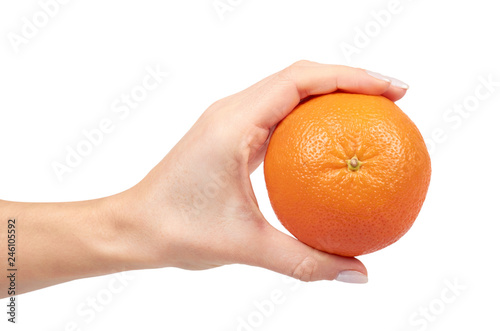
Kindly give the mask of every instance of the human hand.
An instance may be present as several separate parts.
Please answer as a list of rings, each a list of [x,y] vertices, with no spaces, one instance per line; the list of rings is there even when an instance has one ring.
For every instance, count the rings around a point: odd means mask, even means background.
[[[266,268],[304,281],[333,280],[362,283],[367,281],[365,266],[357,259],[332,255],[316,250],[277,230],[268,223],[260,211],[249,177],[263,160],[269,137],[277,123],[287,116],[301,100],[311,95],[331,93],[337,90],[355,93],[382,95],[394,101],[404,96],[407,88],[402,82],[360,69],[342,66],[320,64],[306,61],[300,61],[240,92],[216,102],[207,109],[189,131],[158,165],[135,187],[119,195],[123,219],[140,226],[135,237],[143,242],[146,237],[146,250],[149,257],[144,267],[162,267],[171,266],[189,269],[205,269],[235,263],[246,264]]]

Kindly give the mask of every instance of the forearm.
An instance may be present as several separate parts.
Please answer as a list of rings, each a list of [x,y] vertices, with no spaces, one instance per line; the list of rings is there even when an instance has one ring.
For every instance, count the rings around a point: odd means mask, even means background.
[[[0,201],[0,252],[2,269],[7,270],[8,253],[7,238],[8,219],[15,219],[16,246],[15,257],[15,266],[17,270],[17,285],[16,294],[22,293],[76,279],[106,274],[131,269],[140,268],[140,250],[134,249],[134,230],[130,224],[123,220],[121,199],[115,196],[101,199],[77,202],[57,203],[25,203]],[[7,277],[0,277],[0,297],[7,297]]]

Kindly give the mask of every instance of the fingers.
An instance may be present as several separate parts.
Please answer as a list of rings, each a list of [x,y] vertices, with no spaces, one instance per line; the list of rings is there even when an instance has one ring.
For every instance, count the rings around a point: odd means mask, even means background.
[[[388,90],[382,94],[384,96],[393,101],[401,99],[405,94],[409,87],[407,84],[398,79],[391,77],[382,75],[382,74],[366,70],[365,69],[365,73],[378,79],[383,80],[390,83]]]
[[[404,96],[406,89],[393,84],[387,77],[374,77],[362,69],[338,65],[321,64],[307,61],[300,61],[256,84],[245,92],[249,94],[248,99],[252,100],[252,111],[250,115],[253,123],[261,127],[270,128],[283,119],[300,101],[307,96],[330,93],[338,90],[346,92],[374,95],[383,95],[392,100],[397,100]]]
[[[367,283],[367,271],[364,265],[358,259],[328,254],[314,249],[285,234],[269,226],[260,237],[257,247],[257,254],[252,255],[254,260],[248,263],[268,269],[305,281],[328,280],[336,280],[344,282],[355,283]]]
[[[300,61],[283,70],[283,76],[293,82],[297,92],[301,99],[311,95],[330,93],[337,90],[341,90],[345,92],[380,95],[386,91],[390,86],[390,82],[379,79],[374,79],[361,69],[338,65],[329,65],[316,63],[305,61]]]
[[[396,101],[400,99],[405,95],[407,90],[405,89],[404,89],[391,86],[390,87],[386,92],[385,91],[382,95],[387,98],[393,101]]]

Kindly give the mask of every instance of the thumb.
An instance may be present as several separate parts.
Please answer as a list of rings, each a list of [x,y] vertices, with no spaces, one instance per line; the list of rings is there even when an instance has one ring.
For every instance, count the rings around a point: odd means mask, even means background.
[[[310,247],[268,225],[261,235],[258,242],[257,253],[253,255],[255,259],[251,264],[281,273],[303,281],[334,280],[350,283],[365,283],[368,281],[366,268],[360,261],[355,258],[335,255],[323,252]]]

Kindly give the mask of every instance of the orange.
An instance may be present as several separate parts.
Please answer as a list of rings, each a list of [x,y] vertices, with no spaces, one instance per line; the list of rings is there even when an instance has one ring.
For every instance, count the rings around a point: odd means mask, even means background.
[[[314,97],[302,102],[283,120],[278,124],[270,139],[264,163],[264,173],[270,201],[278,218],[287,230],[303,243],[325,252],[346,256],[356,256],[377,251],[395,242],[407,232],[414,222],[422,206],[429,186],[431,171],[430,158],[423,139],[417,127],[402,110],[386,97],[344,93],[334,93]]]

